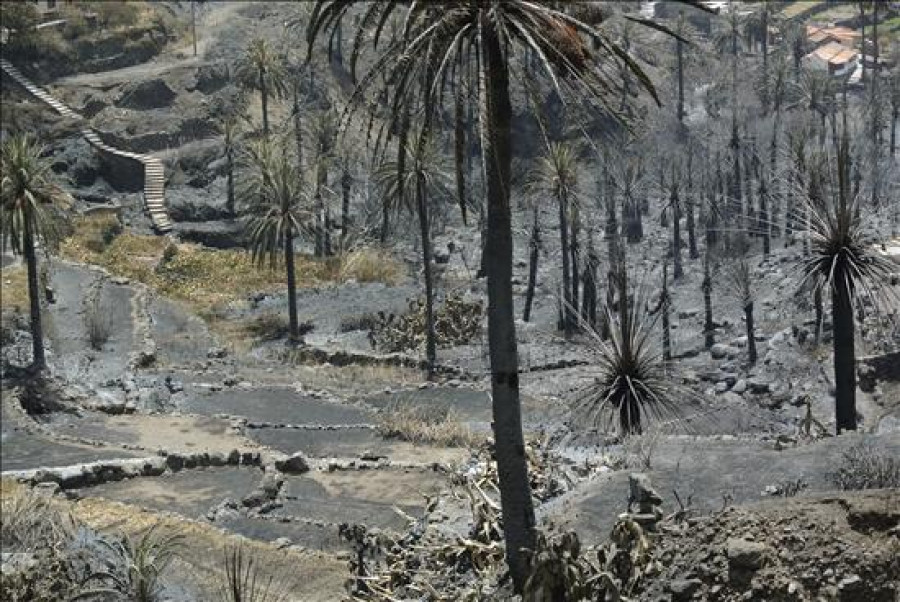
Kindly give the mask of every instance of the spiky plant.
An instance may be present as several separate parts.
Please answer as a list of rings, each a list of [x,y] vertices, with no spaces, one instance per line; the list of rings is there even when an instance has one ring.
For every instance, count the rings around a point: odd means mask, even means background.
[[[99,596],[119,596],[124,599],[136,602],[158,602],[162,591],[161,578],[174,559],[182,544],[183,536],[176,533],[164,534],[158,533],[159,523],[155,523],[139,538],[123,535],[112,540],[100,539],[99,543],[104,547],[107,553],[103,561],[104,566],[92,572],[85,580],[83,584],[84,589],[71,600],[95,599]],[[89,587],[86,584],[98,581],[101,585]]]
[[[726,274],[732,293],[738,300],[744,313],[748,350],[748,362],[753,365],[757,360],[757,351],[755,341],[754,310],[754,303],[755,297],[752,272],[749,264],[745,258],[740,258]]]
[[[59,210],[68,206],[70,197],[60,188],[42,147],[28,136],[12,136],[4,140],[0,154],[0,229],[3,250],[9,247],[16,255],[23,255],[26,263],[32,342],[32,369],[39,373],[46,365],[44,349],[39,282],[39,270],[36,246],[39,242],[48,256],[60,240]]]
[[[628,52],[622,49],[606,32],[557,9],[558,3],[545,0],[462,0],[452,3],[387,0],[365,4],[351,45],[350,70],[354,75],[362,46],[370,41],[377,47],[390,18],[400,16],[397,37],[383,49],[348,101],[350,113],[377,101],[381,90],[388,103],[384,131],[393,133],[410,111],[422,111],[426,124],[441,105],[445,92],[452,84],[469,83],[469,89],[477,89],[488,230],[486,261],[488,304],[488,333],[492,378],[494,426],[508,564],[516,591],[521,591],[527,574],[522,549],[534,547],[535,521],[524,454],[512,285],[513,253],[510,207],[511,117],[510,75],[516,73],[516,58],[529,50],[555,90],[607,112],[611,110],[609,94],[621,91],[621,72],[630,72],[656,98],[652,83]],[[358,4],[344,0],[318,0],[307,28],[310,55],[315,51],[315,42],[322,31],[334,36],[341,21]]]
[[[606,341],[593,328],[587,328],[589,350],[599,373],[594,382],[577,394],[575,407],[577,412],[584,415],[595,427],[608,429],[617,416],[620,433],[624,435],[640,433],[650,419],[662,420],[677,415],[677,389],[666,374],[666,365],[654,342],[653,334],[660,314],[648,312],[645,296],[639,288],[629,302],[629,294],[620,295],[618,312],[606,308],[611,336]],[[626,283],[623,290],[630,290]]]
[[[835,386],[836,427],[839,434],[845,429],[855,430],[857,426],[856,404],[855,333],[855,304],[861,303],[861,298],[868,298],[876,309],[886,296],[893,303],[898,303],[897,295],[888,286],[890,275],[896,267],[888,258],[876,252],[875,246],[878,241],[862,219],[861,197],[851,193],[849,164],[850,160],[848,135],[844,134],[834,156],[826,159],[827,168],[821,171],[825,178],[822,188],[802,197],[809,216],[810,255],[803,258],[801,268],[803,275],[801,286],[811,283],[814,289],[824,295],[830,295],[833,327],[833,343]]]
[[[241,85],[247,88],[259,91],[262,105],[263,129],[265,135],[269,136],[269,98],[279,98],[287,94],[287,74],[283,57],[278,53],[266,39],[256,38],[251,40],[237,65],[236,76]]]
[[[264,139],[260,143],[250,146],[244,161],[249,166],[247,179],[242,190],[242,197],[249,241],[249,249],[255,262],[273,269],[283,257],[287,279],[289,315],[289,341],[296,344],[300,339],[296,300],[296,283],[294,261],[294,240],[305,232],[310,216],[311,197],[299,174],[295,163],[291,161],[287,152]]]
[[[246,549],[245,544],[241,543],[236,545],[225,547],[223,560],[224,572],[221,576],[218,601],[223,602],[284,602],[288,599],[287,588],[281,575],[271,575],[265,576],[257,559]]]

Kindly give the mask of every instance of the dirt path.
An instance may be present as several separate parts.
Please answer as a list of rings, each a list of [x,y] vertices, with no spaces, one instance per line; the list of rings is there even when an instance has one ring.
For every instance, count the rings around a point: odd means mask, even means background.
[[[198,36],[197,49],[197,56],[193,56],[193,48],[190,34],[186,39],[186,44],[168,47],[152,61],[120,69],[96,73],[88,73],[59,78],[53,82],[53,86],[81,86],[102,87],[161,76],[173,70],[190,69],[212,63],[206,56],[206,52],[219,38],[222,33],[228,31],[227,25],[233,20],[240,18],[239,11],[241,4],[236,2],[209,2],[197,25]]]

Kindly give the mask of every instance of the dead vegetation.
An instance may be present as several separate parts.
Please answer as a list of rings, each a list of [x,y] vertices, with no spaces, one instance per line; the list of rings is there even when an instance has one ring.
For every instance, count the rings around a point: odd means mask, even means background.
[[[392,353],[414,350],[424,346],[426,339],[426,311],[424,299],[417,299],[409,302],[408,310],[400,315],[379,312],[374,317],[369,336],[369,340],[373,347],[383,352]],[[439,347],[466,345],[478,340],[481,335],[483,307],[481,300],[467,300],[457,293],[450,293],[441,306],[436,309],[434,313],[436,342]]]
[[[400,400],[391,404],[379,413],[377,428],[380,435],[386,438],[407,441],[416,444],[450,447],[475,447],[485,439],[473,433],[463,421],[457,411],[445,404],[417,404],[410,400]]]
[[[870,444],[863,442],[849,448],[843,452],[839,467],[830,477],[832,482],[841,490],[856,490],[894,488],[900,487],[900,459],[878,450]]]

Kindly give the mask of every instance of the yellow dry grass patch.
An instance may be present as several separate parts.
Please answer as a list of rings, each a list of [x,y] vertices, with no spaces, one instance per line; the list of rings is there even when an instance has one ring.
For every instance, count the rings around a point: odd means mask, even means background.
[[[272,268],[255,264],[246,251],[211,249],[192,244],[174,244],[164,237],[124,233],[114,238],[110,244],[98,247],[97,240],[107,226],[103,221],[109,218],[82,217],[75,220],[73,234],[62,243],[61,252],[65,258],[100,266],[117,276],[123,276],[146,284],[166,295],[186,303],[194,310],[207,317],[213,316],[230,304],[245,301],[250,293],[278,291],[284,288],[286,279],[283,266]],[[395,285],[403,276],[403,267],[395,258],[381,251],[362,249],[337,258],[320,259],[298,254],[295,263],[298,288],[311,287],[353,279],[364,282],[377,281]]]
[[[29,301],[27,289],[27,273],[24,265],[4,268],[0,271],[0,308],[7,310],[27,311],[29,307]]]

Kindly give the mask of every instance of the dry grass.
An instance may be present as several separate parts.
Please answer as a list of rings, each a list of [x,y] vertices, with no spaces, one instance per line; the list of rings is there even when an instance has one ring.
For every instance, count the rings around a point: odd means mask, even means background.
[[[343,282],[352,279],[358,282],[380,282],[390,285],[396,285],[401,282],[405,274],[404,266],[391,254],[383,250],[372,247],[362,247],[349,252],[341,258],[338,273],[339,280]]]
[[[163,237],[122,233],[100,250],[96,242],[106,226],[102,218],[82,217],[74,221],[74,233],[62,244],[61,253],[66,258],[103,267],[113,274],[142,282],[173,298],[184,302],[201,315],[214,317],[231,304],[245,300],[250,293],[279,291],[286,286],[283,269],[260,267],[253,263],[249,254],[240,250],[209,249],[190,244],[174,245],[175,251],[165,252],[171,243]],[[393,285],[400,277],[403,269],[398,261],[376,251],[360,250],[348,254],[343,258],[318,259],[303,255],[296,257],[296,276],[299,287],[312,287],[353,278],[359,281],[378,281]]]
[[[830,477],[833,483],[841,490],[856,490],[894,488],[900,487],[900,459],[879,450],[869,443],[863,442],[851,447],[844,451],[838,468]]]
[[[4,481],[0,496],[0,540],[5,551],[12,550],[34,551],[61,545],[70,539],[76,530],[76,523],[64,505],[52,497],[35,493],[32,489],[20,486]]]
[[[0,283],[2,283],[2,294],[0,294],[0,309],[7,310],[27,311],[29,307],[29,302],[27,290],[27,274],[24,265],[19,265],[14,267],[8,267],[0,270]]]
[[[458,413],[448,406],[439,404],[417,405],[407,400],[401,400],[383,409],[378,416],[377,430],[385,438],[407,441],[415,444],[432,445],[447,447],[476,447],[484,441],[484,437],[473,433],[466,424],[462,422]]]

